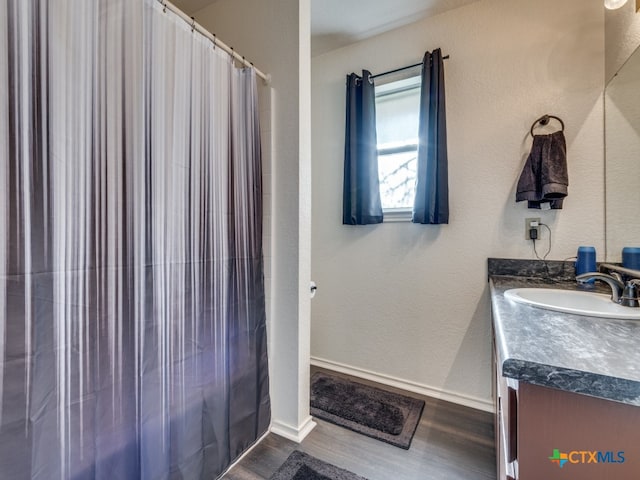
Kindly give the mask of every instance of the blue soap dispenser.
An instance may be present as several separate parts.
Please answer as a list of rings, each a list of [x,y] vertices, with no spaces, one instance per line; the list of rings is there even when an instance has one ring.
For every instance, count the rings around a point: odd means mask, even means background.
[[[596,252],[595,247],[591,246],[579,246],[577,253],[577,260],[575,266],[576,272],[576,276],[584,273],[595,272],[597,271],[596,260]],[[584,283],[594,284],[595,279],[591,279]]]
[[[631,269],[640,270],[640,247],[624,247],[622,250],[622,266]]]

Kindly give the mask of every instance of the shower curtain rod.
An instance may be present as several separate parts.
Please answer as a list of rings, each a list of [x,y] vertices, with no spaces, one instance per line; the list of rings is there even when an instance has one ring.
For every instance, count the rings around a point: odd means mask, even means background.
[[[395,73],[413,68],[423,65],[422,61],[419,63],[399,68],[385,72],[374,75],[373,74],[370,78],[372,79],[383,76]],[[442,57],[444,61],[445,60],[451,58],[449,57],[451,56],[447,55]]]
[[[249,66],[253,68],[257,76],[263,79],[266,85],[271,83],[271,75],[264,73],[257,68],[249,61],[239,54],[231,47],[227,45],[195,21],[194,17],[190,17],[179,8],[170,2],[165,0],[158,0],[163,7],[170,10],[184,20],[187,24],[191,26],[192,30],[197,31],[204,36],[212,41],[216,48],[220,48],[231,56],[231,57],[240,62],[245,66]]]

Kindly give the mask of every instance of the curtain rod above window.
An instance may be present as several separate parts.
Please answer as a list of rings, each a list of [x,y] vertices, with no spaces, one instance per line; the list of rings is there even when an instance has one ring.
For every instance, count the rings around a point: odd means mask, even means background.
[[[399,68],[385,72],[374,75],[369,78],[373,79],[383,76],[388,75],[406,70],[417,67],[422,65],[422,62],[419,63]],[[445,60],[451,58],[449,57],[451,56],[447,55],[442,57],[444,61]]]
[[[165,9],[168,9],[184,20],[189,25],[190,25],[193,31],[197,31],[204,36],[212,41],[216,48],[220,48],[231,56],[231,57],[240,62],[245,66],[252,67],[255,71],[256,75],[262,78],[266,84],[270,84],[271,79],[271,75],[262,72],[243,56],[239,54],[231,47],[227,45],[195,21],[194,17],[190,17],[179,8],[170,2],[165,0],[157,0]]]

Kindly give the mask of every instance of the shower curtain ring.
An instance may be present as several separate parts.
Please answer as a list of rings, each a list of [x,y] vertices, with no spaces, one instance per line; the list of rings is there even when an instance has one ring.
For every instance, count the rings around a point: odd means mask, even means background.
[[[216,47],[216,35],[214,32],[213,37],[213,48],[215,51]]]
[[[192,22],[191,25],[192,33],[195,32],[195,27],[196,23],[195,21],[195,17],[192,16],[191,18]]]
[[[166,2],[162,2],[163,8],[163,13],[166,13],[167,7],[167,6]]]

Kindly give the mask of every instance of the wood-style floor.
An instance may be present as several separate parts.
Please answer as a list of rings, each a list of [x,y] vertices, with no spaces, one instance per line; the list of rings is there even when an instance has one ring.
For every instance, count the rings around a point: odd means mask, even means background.
[[[409,450],[404,450],[321,420],[315,419],[318,425],[300,445],[271,433],[239,463],[222,478],[226,480],[267,480],[279,467],[293,450],[300,450],[339,467],[344,468],[371,480],[492,480],[496,479],[493,416],[488,413],[383,386],[378,387],[420,398],[427,403]],[[361,379],[354,379],[362,383],[374,384]]]

